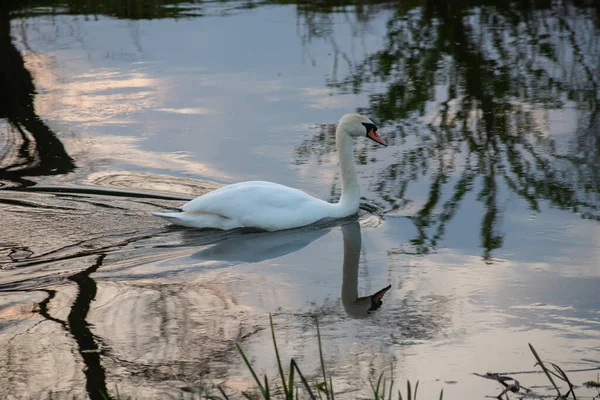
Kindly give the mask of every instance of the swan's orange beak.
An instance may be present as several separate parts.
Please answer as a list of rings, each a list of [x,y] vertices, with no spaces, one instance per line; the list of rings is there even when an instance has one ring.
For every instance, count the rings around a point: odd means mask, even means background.
[[[372,129],[367,133],[367,137],[380,144],[387,147],[387,144],[384,139],[383,139],[376,133],[374,129]]]

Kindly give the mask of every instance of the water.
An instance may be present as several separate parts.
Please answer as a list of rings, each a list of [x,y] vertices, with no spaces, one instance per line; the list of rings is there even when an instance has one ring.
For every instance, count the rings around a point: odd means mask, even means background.
[[[310,378],[319,373],[314,315],[319,315],[326,365],[340,398],[368,398],[369,382],[392,365],[397,384],[419,380],[419,397],[455,399],[497,396],[502,386],[471,373],[534,371],[530,342],[542,357],[570,370],[600,367],[600,203],[599,24],[597,9],[584,2],[522,4],[490,1],[479,7],[429,1],[406,4],[379,2],[357,5],[250,2],[149,3],[79,2],[45,4],[41,2],[6,3],[0,12],[0,85],[0,392],[4,398],[100,398],[106,392],[141,398],[176,397],[209,383],[224,384],[232,394],[252,387],[251,379],[234,347],[239,342],[258,369],[274,379],[277,373],[268,327],[268,314],[272,312],[283,359],[294,357]],[[177,207],[185,200],[235,181],[264,179],[299,188],[333,202],[341,192],[333,132],[341,114],[357,111],[374,119],[390,146],[385,149],[365,140],[356,143],[356,156],[363,200],[358,218],[283,233],[196,231],[168,226],[148,213]],[[540,395],[554,393],[543,376],[536,374],[509,374]],[[391,284],[380,309],[368,311],[370,295]],[[598,370],[568,373],[575,385],[596,378]],[[597,393],[578,387],[578,398]]]

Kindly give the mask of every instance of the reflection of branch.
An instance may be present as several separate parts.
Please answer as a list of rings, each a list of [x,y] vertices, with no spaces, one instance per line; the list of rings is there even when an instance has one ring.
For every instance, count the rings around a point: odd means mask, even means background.
[[[554,15],[560,23],[561,28],[568,32],[568,37],[572,48],[577,59],[577,63],[582,67],[586,74],[586,84],[592,86],[588,90],[592,93],[592,97],[590,98],[595,104],[598,99],[595,97],[598,92],[598,86],[597,77],[586,63],[585,57],[577,41],[575,32],[571,26],[565,21],[564,17],[555,12]],[[590,39],[594,37],[593,35],[589,35]]]
[[[90,276],[102,265],[106,254],[97,256],[95,263],[87,269],[67,278],[76,283],[78,288],[78,293],[72,305],[66,322],[52,316],[48,310],[48,305],[56,295],[56,290],[41,289],[49,295],[43,301],[38,304],[38,312],[44,319],[55,322],[72,335],[77,344],[79,353],[83,360],[85,367],[83,371],[86,377],[86,389],[91,400],[101,400],[110,398],[106,388],[106,377],[104,369],[100,361],[101,350],[97,344],[101,341],[92,333],[86,320],[92,302],[96,298],[97,289],[95,281]]]
[[[97,291],[96,282],[89,276],[93,273],[101,266],[106,255],[103,254],[98,257],[93,265],[85,270],[68,278],[70,280],[76,283],[78,287],[78,293],[76,298],[71,307],[71,310],[68,316],[68,320],[70,331],[77,342],[80,355],[83,359],[85,366],[84,373],[86,377],[86,387],[88,394],[92,400],[100,400],[107,399],[108,395],[106,387],[106,377],[104,369],[100,361],[100,350],[93,334],[90,329],[86,319],[91,306],[91,302],[95,299]]]
[[[341,49],[336,40],[333,29],[335,15],[341,12],[344,16],[347,24],[351,30],[351,38],[360,36],[364,47],[364,33],[366,32],[369,22],[369,12],[358,5],[355,9],[355,20],[349,19],[350,11],[345,7],[338,10],[334,9],[335,4],[328,6],[322,4],[323,7],[314,7],[310,2],[302,6],[298,5],[298,10],[297,31],[302,43],[302,57],[308,57],[313,65],[317,62],[310,54],[308,44],[312,42],[315,38],[321,38],[326,40],[331,46],[332,50],[333,62],[331,76],[331,80],[336,81],[340,58],[347,64],[348,69],[352,69],[354,64],[348,54]],[[353,43],[351,50],[353,51]]]
[[[10,21],[12,9],[19,10],[19,15],[26,16],[30,11],[17,1],[9,1],[0,2],[0,72],[0,94],[0,118],[7,118],[9,127],[3,140],[11,145],[4,146],[0,156],[0,180],[7,180],[22,186],[32,186],[34,182],[24,177],[65,174],[75,170],[74,161],[67,153],[62,143],[36,113],[33,102],[36,93],[31,75],[25,67],[23,58],[12,42]],[[189,12],[189,8],[176,6],[181,1],[150,2],[141,7],[136,2],[132,3],[107,2],[98,0],[72,0],[67,6],[52,10],[52,13],[80,15],[101,14],[130,19],[151,18],[180,17]],[[73,37],[85,51],[86,47],[79,25],[69,25]],[[131,25],[130,31],[134,44],[138,50],[142,51],[139,41],[139,33],[135,24]],[[24,46],[28,49],[27,36],[23,35]],[[20,28],[25,31],[22,23]],[[35,2],[29,6],[34,7]]]
[[[489,169],[489,175],[483,178],[483,188],[479,195],[479,200],[485,201],[484,202],[486,209],[484,216],[481,223],[481,232],[482,246],[484,249],[484,259],[488,261],[491,257],[491,252],[496,249],[500,248],[503,240],[501,236],[494,234],[497,224],[499,216],[497,201],[497,184],[495,174],[495,167],[490,162]]]
[[[335,151],[335,136],[336,124],[319,124],[314,127],[316,132],[311,139],[303,141],[296,149],[296,164],[303,164],[312,156],[316,156],[318,165],[323,163],[323,156],[331,153]]]
[[[475,175],[470,168],[466,168],[461,177],[455,186],[453,195],[443,206],[443,210],[438,219],[439,222],[437,230],[431,242],[433,246],[444,236],[446,224],[454,217],[463,198],[472,188]]]
[[[53,317],[48,310],[48,306],[53,299],[56,295],[56,290],[42,289],[48,295],[42,302],[38,303],[38,307],[39,313],[44,319],[58,323],[65,331],[69,330],[66,322],[57,318]]]
[[[7,118],[11,127],[6,132],[6,141],[11,144],[6,146],[0,156],[0,179],[5,179],[23,185],[30,185],[34,183],[23,178],[27,176],[55,175],[70,172],[75,168],[73,161],[68,155],[59,139],[39,117],[35,112],[34,103],[35,90],[31,75],[25,67],[23,58],[12,42],[10,31],[10,17],[8,8],[0,6],[0,68],[4,73],[0,75],[0,93],[10,93],[10,96],[4,95],[0,96],[0,118]]]
[[[527,3],[517,8],[500,5],[470,8],[462,2],[427,0],[420,12],[408,13],[400,6],[388,23],[384,48],[367,56],[363,62],[354,66],[347,78],[328,83],[342,92],[360,92],[367,84],[382,83],[386,90],[369,96],[369,106],[359,110],[385,123],[393,123],[414,129],[414,146],[402,151],[395,161],[387,167],[375,187],[380,197],[393,210],[411,201],[404,196],[411,182],[431,179],[427,201],[412,219],[419,232],[413,241],[423,252],[443,238],[447,223],[452,219],[465,195],[477,181],[482,184],[477,199],[486,207],[481,219],[481,244],[486,259],[490,259],[492,251],[502,246],[503,238],[498,232],[501,213],[497,203],[501,183],[527,201],[532,209],[539,210],[539,201],[543,199],[556,206],[599,219],[593,212],[600,210],[599,200],[588,193],[600,193],[600,181],[596,172],[600,158],[595,150],[600,144],[593,127],[597,125],[597,77],[590,77],[589,57],[600,57],[600,41],[586,38],[578,29],[588,30],[588,22],[575,26],[567,22],[569,10],[582,6],[574,2],[565,8]],[[590,110],[589,122],[580,118],[580,125],[589,125],[581,135],[576,157],[557,154],[554,141],[541,117],[544,110],[563,107],[564,97],[577,103],[579,110]],[[435,117],[427,116],[428,124],[423,124],[422,119],[431,102],[440,98],[440,90],[446,90]],[[448,188],[449,178],[459,167],[457,160],[462,160],[460,177],[453,188]],[[446,190],[452,190],[451,199],[442,204],[440,200]],[[567,41],[560,35],[549,35],[552,30],[567,33]],[[586,40],[586,61],[579,40]],[[304,157],[313,146],[303,143]],[[576,56],[572,58],[562,45],[569,46]],[[327,147],[314,150],[322,158]],[[594,82],[591,87],[581,86],[582,81]],[[366,151],[362,156],[366,164],[370,158]],[[588,12],[576,16],[592,18]]]

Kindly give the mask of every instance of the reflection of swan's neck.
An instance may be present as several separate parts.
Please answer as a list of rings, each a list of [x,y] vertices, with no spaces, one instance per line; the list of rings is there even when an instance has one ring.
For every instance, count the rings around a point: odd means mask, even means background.
[[[338,204],[341,210],[341,216],[346,216],[354,213],[358,210],[360,198],[360,193],[356,171],[355,167],[353,145],[353,138],[344,132],[344,128],[339,125],[336,131],[336,145],[338,154],[341,173],[342,189],[342,194]]]
[[[371,307],[371,296],[359,298],[358,293],[358,275],[361,245],[361,237],[360,226],[358,222],[344,225],[342,227],[344,254],[343,264],[342,301],[343,306],[349,316],[365,316]]]
[[[345,302],[354,302],[358,297],[358,274],[361,245],[361,234],[360,229],[357,222],[342,226],[343,242],[344,253],[343,262],[342,300]]]
[[[352,317],[358,317],[365,316],[370,310],[374,310],[380,307],[382,303],[382,299],[385,294],[391,287],[391,284],[370,296],[358,297],[358,275],[361,245],[361,234],[359,222],[355,222],[348,224],[342,226],[342,230],[344,249],[343,271],[342,294],[342,304],[347,314]]]

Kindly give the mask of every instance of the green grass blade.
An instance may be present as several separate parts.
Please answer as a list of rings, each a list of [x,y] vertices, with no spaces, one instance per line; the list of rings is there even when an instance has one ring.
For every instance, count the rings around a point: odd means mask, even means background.
[[[374,400],[378,400],[377,390],[376,389],[370,377],[369,379],[369,383],[373,392],[373,396]]]
[[[223,388],[220,386],[218,386],[218,389],[223,396],[224,400],[229,400],[229,399]]]
[[[410,381],[407,381],[407,396],[408,400],[413,400],[412,397],[411,390],[411,386]]]
[[[403,398],[400,390],[398,390],[398,398],[399,400],[403,400]]]
[[[557,364],[550,362],[549,364],[559,373],[557,374],[553,374],[563,381],[567,382],[569,381],[567,376],[565,373]]]
[[[379,396],[381,384],[383,376],[383,371],[379,376],[376,388],[376,399],[379,399]],[[385,385],[385,380],[384,382],[384,387]]]
[[[261,383],[260,380],[256,374],[245,354],[242,349],[238,343],[236,343],[236,346],[244,361],[247,367],[250,371],[261,392],[266,397],[266,393],[265,389]]]
[[[394,383],[395,385],[394,376],[394,370],[393,363],[391,363],[390,366],[390,384],[389,391],[388,400],[392,400],[393,389]],[[383,399],[385,400],[385,398]]]
[[[290,364],[290,368],[288,381],[289,385],[288,388],[290,397],[288,398],[291,400],[293,400],[294,390],[294,378],[295,378],[294,374],[295,370],[293,367],[293,365],[291,361]]]
[[[552,378],[549,371],[544,364],[534,348],[530,343],[528,343],[529,347],[537,361],[549,380],[552,384],[557,392],[559,398],[562,396],[559,389]]]
[[[323,392],[328,397],[325,397],[329,400],[332,400],[329,398],[329,394],[330,394],[328,390],[329,389],[327,383],[325,382],[317,382],[316,386],[319,393]]]
[[[417,398],[417,394],[419,383],[419,381],[417,381],[415,386],[414,393],[414,400],[418,399]]]
[[[303,375],[294,359],[292,359],[290,364],[293,364],[293,368],[295,368],[297,372],[300,377],[301,381],[303,384],[311,399],[312,400],[316,400],[316,398],[312,391],[308,382]]]
[[[264,378],[265,386],[265,391],[266,393],[264,394],[265,400],[270,400],[270,392],[267,375],[265,374]]]
[[[327,395],[328,400],[329,398],[329,391],[327,387],[327,379],[325,369],[323,356],[321,339],[320,330],[318,319],[318,316],[315,316],[316,325],[318,341],[318,345],[320,360],[322,373],[325,386],[325,390]]]
[[[330,376],[329,381],[329,387],[331,391],[331,400],[334,400],[334,393],[333,388],[332,379]]]
[[[293,395],[293,391],[288,391],[288,387],[286,383],[285,377],[281,362],[280,356],[278,350],[275,333],[273,321],[271,312],[269,314],[270,326],[271,330],[272,338],[276,356],[279,372],[282,383],[284,393],[286,399],[291,399]]]
[[[560,375],[560,379],[561,379],[567,383],[569,387],[569,391],[566,395],[566,397],[568,397],[570,392],[572,394],[573,398],[573,400],[577,400],[576,395],[574,391],[574,386],[569,379],[567,375],[561,367],[554,363],[550,363],[553,367]]]

